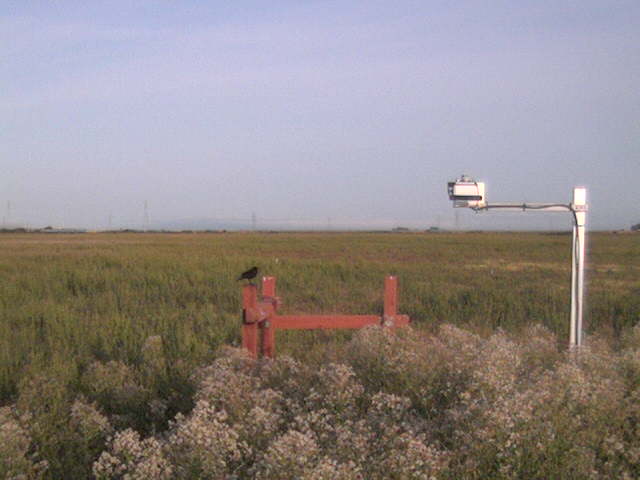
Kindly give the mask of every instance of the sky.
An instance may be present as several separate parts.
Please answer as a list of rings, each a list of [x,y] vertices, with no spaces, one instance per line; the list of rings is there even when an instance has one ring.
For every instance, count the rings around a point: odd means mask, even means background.
[[[142,1],[3,1],[0,5],[0,206],[3,224],[48,225],[94,228],[143,226],[146,201],[150,226],[217,220],[250,222],[253,214],[259,227],[365,227],[563,229],[571,226],[568,214],[454,211],[446,193],[446,182],[464,173],[486,182],[488,201],[570,202],[573,186],[587,186],[589,206],[588,224],[591,229],[627,228],[640,221],[640,4],[637,0],[401,1]]]

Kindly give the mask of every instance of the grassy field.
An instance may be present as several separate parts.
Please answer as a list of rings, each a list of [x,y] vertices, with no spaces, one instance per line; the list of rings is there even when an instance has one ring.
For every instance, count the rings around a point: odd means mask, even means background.
[[[84,234],[80,235],[2,234],[0,242],[0,405],[36,402],[42,395],[58,398],[60,406],[81,394],[97,401],[108,412],[143,434],[162,430],[176,413],[189,411],[193,405],[193,386],[188,380],[196,367],[211,362],[221,344],[238,345],[240,328],[240,289],[236,277],[245,269],[258,264],[262,274],[276,275],[284,313],[381,313],[383,276],[390,273],[399,276],[401,313],[409,314],[417,330],[434,333],[442,323],[457,325],[485,337],[500,329],[513,334],[537,323],[547,327],[563,344],[568,336],[571,235],[526,233],[389,234],[385,233],[279,233],[151,234]],[[587,297],[586,330],[607,339],[614,346],[640,318],[640,235],[596,233],[588,237]],[[352,334],[347,332],[293,332],[278,335],[278,352],[299,358],[324,356],[327,349],[338,349]],[[122,366],[121,383],[133,374],[144,399],[120,401],[96,390],[96,366],[109,364]],[[74,468],[57,449],[61,446],[43,441],[39,453],[49,461],[49,473]],[[143,411],[150,398],[163,398],[163,412],[154,416]],[[42,378],[57,379],[57,387],[38,383]],[[33,435],[48,438],[45,431]]]
[[[62,235],[0,235],[0,401],[6,402],[14,394],[25,368],[71,363],[80,367],[94,359],[139,363],[143,343],[150,335],[162,335],[169,358],[195,365],[207,360],[221,343],[237,344],[239,336],[240,293],[236,275],[252,265],[259,265],[262,273],[278,277],[278,292],[284,300],[283,312],[335,313],[373,313],[382,311],[382,280],[385,274],[399,275],[401,309],[421,328],[430,328],[444,322],[465,326],[487,333],[499,328],[513,330],[532,323],[542,323],[562,339],[568,332],[570,269],[570,236],[554,234],[471,233],[465,234],[261,234],[230,233],[226,234],[108,234]],[[590,235],[587,274],[588,301],[585,321],[589,331],[604,331],[615,337],[627,326],[637,323],[640,313],[640,236],[601,234]],[[333,336],[327,333],[290,334],[279,337],[279,349],[289,353],[308,351],[307,343]]]

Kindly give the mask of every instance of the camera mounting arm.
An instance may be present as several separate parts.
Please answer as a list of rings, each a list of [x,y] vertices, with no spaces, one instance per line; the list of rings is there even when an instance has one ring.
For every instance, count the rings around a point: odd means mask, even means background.
[[[564,211],[571,212],[574,220],[573,231],[571,297],[570,347],[582,346],[584,284],[585,230],[587,206],[586,199],[586,187],[576,187],[573,191],[573,200],[571,204],[553,203],[487,203],[485,193],[485,186],[483,182],[478,182],[466,175],[462,175],[459,179],[448,183],[448,194],[455,208],[466,207],[478,212],[496,209],[508,211],[536,211],[559,212]]]
[[[470,207],[477,212],[493,209],[498,209],[510,211],[525,211],[529,210],[558,212],[559,211],[572,211],[571,204],[545,203],[487,203],[481,207]]]

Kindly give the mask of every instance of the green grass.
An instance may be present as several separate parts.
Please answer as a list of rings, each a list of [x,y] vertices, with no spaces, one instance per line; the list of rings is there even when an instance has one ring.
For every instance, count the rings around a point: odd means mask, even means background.
[[[399,275],[401,312],[409,314],[419,328],[431,328],[445,321],[487,333],[499,328],[511,331],[532,323],[542,323],[563,339],[568,329],[570,270],[570,236],[554,234],[477,233],[461,234],[263,234],[229,233],[225,234],[163,234],[1,235],[0,245],[0,401],[5,403],[15,396],[20,379],[26,370],[59,363],[82,370],[91,360],[120,360],[134,366],[140,363],[141,346],[149,335],[162,335],[168,359],[196,365],[208,360],[219,344],[239,342],[240,288],[235,279],[240,272],[256,263],[263,273],[278,276],[278,293],[284,301],[282,312],[332,313],[374,313],[382,310],[382,286],[384,274]],[[608,332],[614,338],[639,319],[640,307],[640,237],[634,235],[597,234],[589,236],[587,330]],[[279,351],[305,351],[309,345],[336,336],[330,333],[293,333],[279,334]]]
[[[240,283],[235,280],[241,271],[258,264],[262,274],[277,276],[277,292],[284,302],[280,313],[382,313],[383,276],[393,273],[399,277],[399,311],[410,315],[417,330],[434,331],[442,323],[459,325],[487,337],[498,329],[516,333],[533,324],[543,324],[565,344],[568,334],[571,235],[528,233],[405,234],[360,233],[227,233],[223,234],[95,234],[70,235],[0,234],[0,405],[15,405],[20,413],[29,412],[28,429],[35,449],[48,463],[46,478],[86,478],[106,439],[100,435],[88,437],[82,426],[71,420],[74,400],[87,401],[106,414],[116,429],[131,427],[145,435],[163,431],[178,412],[189,412],[193,406],[193,371],[199,366],[211,362],[221,344],[240,344]],[[640,318],[640,235],[596,233],[589,236],[586,325],[589,333],[598,333],[615,345]],[[294,332],[279,332],[276,351],[322,364],[326,358],[340,358],[352,331]]]

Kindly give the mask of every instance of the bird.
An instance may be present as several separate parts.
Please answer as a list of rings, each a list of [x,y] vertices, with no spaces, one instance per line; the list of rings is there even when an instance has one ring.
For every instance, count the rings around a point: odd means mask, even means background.
[[[250,281],[256,277],[258,273],[258,268],[259,267],[255,266],[250,269],[242,273],[238,279],[236,280],[239,281],[245,279]]]

